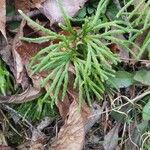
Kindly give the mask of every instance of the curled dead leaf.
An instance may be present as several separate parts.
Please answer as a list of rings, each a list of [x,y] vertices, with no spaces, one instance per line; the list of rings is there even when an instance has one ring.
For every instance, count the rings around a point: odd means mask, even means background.
[[[30,85],[25,91],[20,94],[13,95],[9,96],[0,96],[0,103],[23,103],[29,101],[31,101],[37,98],[43,94],[41,93],[43,93],[41,89],[39,89],[35,88]]]

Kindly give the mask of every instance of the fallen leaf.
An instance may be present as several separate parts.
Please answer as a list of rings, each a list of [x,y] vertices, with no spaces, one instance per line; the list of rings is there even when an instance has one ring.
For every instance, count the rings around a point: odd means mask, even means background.
[[[117,124],[107,133],[108,134],[104,137],[104,141],[103,145],[105,149],[106,150],[115,150],[116,146],[117,148],[118,140],[118,135],[120,124],[121,123]]]
[[[53,23],[58,23],[63,22],[63,17],[59,6],[56,0],[48,0],[43,3],[39,5],[36,5],[36,6],[50,21],[51,25],[55,24]],[[76,14],[84,5],[87,0],[63,0],[62,3],[64,9],[67,13],[68,15],[72,17],[76,15]]]
[[[25,12],[31,11],[30,10],[31,7],[30,2],[31,4],[30,0],[15,0],[15,6],[16,10],[20,9]]]
[[[12,50],[12,51],[14,62],[15,71],[16,71],[14,76],[15,76],[17,84],[21,84],[24,90],[29,84],[29,83],[27,75],[25,72],[24,63],[23,65],[22,59],[19,54],[18,55],[17,49],[21,44],[22,46],[22,43],[19,38],[20,37],[24,36],[23,35],[23,27],[25,26],[26,22],[23,20],[21,23],[20,27],[17,34],[16,35],[13,41]]]
[[[0,150],[14,150],[14,149],[8,146],[4,145],[0,145]]]
[[[0,16],[1,14],[0,21],[0,30],[2,34],[5,38],[6,39],[7,39],[6,34],[5,28],[6,18],[6,6],[5,2],[6,4],[5,0],[0,0]]]
[[[129,128],[128,131],[130,135],[130,137],[125,143],[125,147],[126,149],[137,150],[138,148],[139,143],[140,145],[140,138],[142,133],[137,127],[138,125],[136,121],[134,122],[128,125],[130,126],[127,128]]]
[[[14,75],[15,75],[14,60],[13,61],[12,50],[12,38],[9,38],[8,36],[8,41],[7,43],[5,39],[1,34],[0,39],[0,53],[1,57],[4,61],[9,67],[9,68]]]
[[[24,42],[20,40],[20,37],[26,36],[26,34],[30,34],[31,32],[35,35],[33,31],[30,31],[27,27],[25,21],[22,21],[18,32],[14,39],[12,48],[13,47],[12,51],[13,55],[15,69],[16,71],[15,75],[16,81],[17,83],[22,85],[23,89],[26,89],[30,83],[29,82],[29,77],[33,80],[34,86],[35,87],[40,88],[40,79],[42,75],[43,74],[35,75],[34,74],[31,78],[31,71],[29,67],[28,66],[32,57],[36,55],[39,50],[40,52],[40,49],[44,48],[50,44],[51,43],[40,43],[42,44],[32,43]]]
[[[83,146],[85,134],[84,127],[84,118],[82,118],[82,116],[79,109],[78,110],[78,105],[76,101],[74,101],[71,105],[69,111],[69,115],[68,119],[65,124],[60,130],[58,137],[53,144],[51,148],[57,150],[81,150]],[[85,112],[88,113],[83,115],[89,115],[89,112]]]
[[[42,150],[42,149],[44,150],[44,145],[45,145],[47,140],[47,136],[42,132],[43,129],[52,123],[53,119],[49,118],[50,117],[45,117],[39,124],[35,129],[34,127],[32,134],[31,143],[30,150]]]
[[[98,105],[94,104],[96,105],[92,108],[92,111],[87,105],[83,105],[82,109],[80,111],[78,104],[76,100],[74,100],[70,106],[68,114],[68,119],[66,119],[65,123],[62,128],[61,128],[57,138],[50,149],[60,150],[80,150],[83,148],[85,137],[85,135],[87,132],[101,116],[101,109]]]
[[[38,88],[33,87],[30,85],[27,89],[20,94],[17,94],[9,96],[0,96],[0,103],[23,103],[29,101],[31,101],[37,98],[43,94],[41,93],[43,93],[41,89],[36,89]]]

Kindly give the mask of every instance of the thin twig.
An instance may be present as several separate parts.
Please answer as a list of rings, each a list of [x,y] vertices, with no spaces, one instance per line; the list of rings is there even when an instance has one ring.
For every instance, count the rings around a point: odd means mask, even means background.
[[[18,134],[21,138],[22,136],[13,126],[5,115],[1,109],[0,108],[0,112],[3,116],[6,121],[12,129],[12,131],[13,129],[15,133]]]
[[[145,97],[145,96],[150,95],[150,91],[147,91],[141,94],[142,95],[137,96],[133,99],[131,101],[135,103],[136,102],[140,100]]]
[[[7,105],[3,104],[1,104],[4,109],[10,113],[15,115],[16,116],[20,119],[21,118],[23,118],[23,116],[17,112],[17,111]],[[24,119],[24,120],[28,125],[29,126],[32,128],[34,127],[32,125],[28,120]]]

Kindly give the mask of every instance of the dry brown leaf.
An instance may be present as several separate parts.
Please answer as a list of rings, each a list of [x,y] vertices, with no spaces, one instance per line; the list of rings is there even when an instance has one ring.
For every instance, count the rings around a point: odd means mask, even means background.
[[[7,39],[6,34],[5,28],[6,18],[6,4],[5,0],[0,0],[0,16],[1,14],[0,21],[0,31],[5,38],[6,39]]]
[[[0,145],[0,150],[14,150],[14,149],[8,146],[4,145]]]
[[[51,24],[52,26],[52,24],[62,22],[63,20],[62,14],[59,6],[56,0],[48,0],[43,3],[35,6],[50,20]],[[84,5],[87,0],[64,0],[62,1],[64,9],[67,13],[69,16],[73,17]]]
[[[104,142],[103,145],[105,150],[115,150],[116,146],[117,148],[118,140],[118,133],[119,131],[120,123],[116,124],[107,134],[104,138]]]
[[[29,87],[24,91],[20,94],[13,95],[9,96],[0,96],[0,103],[22,103],[34,100],[35,99],[42,95],[43,91],[42,93],[41,89],[36,88],[31,86],[30,84]]]
[[[8,41],[8,43],[2,35],[0,37],[0,53],[1,57],[9,67],[9,68],[14,75],[15,73],[14,62],[13,57],[11,52],[12,50],[12,38],[7,37]]]
[[[79,110],[78,104],[75,100],[71,105],[69,111],[69,115],[68,119],[65,124],[60,130],[59,134],[58,135],[58,139],[56,139],[55,144],[54,142],[51,148],[57,150],[81,150],[83,146],[85,134],[84,127],[84,121],[88,118],[83,118]],[[84,116],[89,116],[90,113],[89,110],[86,112],[85,112]]]
[[[31,0],[33,1],[27,0],[15,0],[15,6],[16,10],[20,9],[21,10],[24,12],[28,12],[32,9],[30,8],[35,8],[35,6],[40,4],[46,0]]]
[[[32,0],[32,5],[36,7],[36,5],[38,5],[46,1],[47,0]]]
[[[39,124],[35,129],[34,128],[32,134],[31,143],[30,150],[44,150],[44,145],[45,145],[47,140],[47,136],[42,132],[43,129],[52,123],[53,119],[49,118],[50,117],[45,117]]]
[[[92,110],[85,104],[82,108],[83,109],[79,110],[79,106],[76,100],[74,100],[70,106],[68,114],[69,115],[65,122],[64,126],[61,128],[57,138],[50,149],[60,150],[80,150],[83,148],[85,137],[85,135],[87,132],[100,117],[102,111],[98,105],[95,105]]]
[[[23,27],[25,26],[26,22],[23,20],[20,26],[19,30],[14,39],[12,47],[12,51],[14,62],[15,72],[16,70],[14,77],[15,75],[16,81],[17,83],[22,85],[22,86],[24,90],[27,86],[28,88],[29,83],[27,75],[25,72],[24,64],[21,57],[20,56],[17,51],[18,48],[21,44],[22,46],[22,43],[19,38],[20,37],[24,36],[23,35]]]
[[[18,32],[14,39],[12,52],[13,54],[14,61],[16,73],[15,75],[16,81],[17,83],[22,85],[23,89],[26,89],[30,83],[29,84],[28,77],[30,77],[34,80],[33,83],[34,83],[34,87],[40,88],[40,84],[39,82],[42,75],[43,74],[37,75],[35,75],[31,77],[31,70],[28,67],[30,61],[32,57],[36,55],[39,50],[49,45],[51,43],[45,42],[47,43],[36,44],[38,43],[32,43],[24,42],[20,40],[20,37],[26,36],[26,34],[30,34],[31,32],[31,31],[29,32],[25,21],[22,21]],[[35,35],[34,31],[33,34]],[[28,31],[23,31],[26,30]]]
[[[21,10],[25,12],[31,11],[30,10],[31,7],[30,2],[31,4],[30,0],[15,0],[15,6],[16,10],[20,9]]]

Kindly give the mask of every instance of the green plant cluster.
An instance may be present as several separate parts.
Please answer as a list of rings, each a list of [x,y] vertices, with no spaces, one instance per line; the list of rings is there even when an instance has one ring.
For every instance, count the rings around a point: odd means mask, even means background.
[[[13,90],[13,88],[11,80],[11,76],[9,72],[6,68],[6,66],[2,60],[0,58],[0,94],[6,95],[7,93]]]
[[[35,22],[28,17],[21,11],[19,11],[22,16],[33,26],[34,26],[43,32],[47,34],[47,36],[36,38],[24,38],[26,37],[20,38],[24,41],[38,43],[42,43],[42,42],[59,40],[59,42],[48,46],[40,51],[32,60],[30,66],[33,72],[33,74],[39,72],[47,71],[49,73],[46,78],[42,81],[41,86],[44,87],[49,80],[52,83],[49,85],[49,89],[44,97],[45,100],[51,94],[52,103],[52,107],[56,103],[58,99],[64,100],[69,86],[69,80],[74,80],[73,81],[73,88],[79,92],[79,101],[80,107],[84,99],[91,106],[93,100],[95,99],[99,100],[102,99],[102,95],[105,91],[105,85],[107,80],[111,85],[109,78],[114,76],[114,71],[113,66],[117,64],[120,60],[117,54],[113,53],[107,45],[114,43],[119,45],[129,51],[135,58],[136,56],[130,49],[131,46],[135,46],[139,51],[140,49],[134,42],[135,37],[143,32],[148,27],[149,23],[148,20],[141,31],[133,27],[135,26],[130,22],[126,22],[122,19],[118,19],[113,21],[105,20],[105,22],[100,19],[100,16],[106,12],[106,9],[109,3],[109,0],[100,0],[97,9],[95,16],[85,18],[83,23],[81,27],[77,28],[73,27],[67,15],[59,1],[60,6],[64,19],[64,24],[60,24],[60,28],[65,32],[70,34],[69,35],[65,35],[51,31],[51,30],[44,27]],[[133,1],[131,1],[123,7],[120,11],[117,16],[119,17]],[[116,37],[121,34],[123,35],[126,34],[130,35],[128,39],[121,39]],[[74,70],[74,78],[70,79],[70,70]],[[136,11],[136,8],[130,13],[129,18],[132,18],[134,11]],[[143,52],[145,47],[140,51],[139,58]],[[138,21],[142,21],[140,15]]]
[[[50,101],[46,99],[47,100],[43,99],[43,96],[40,97],[35,101],[30,102],[26,103],[24,103],[14,108],[23,116],[23,121],[26,118],[32,121],[40,121],[38,120],[45,118],[43,117],[57,118],[58,116],[57,111],[53,108],[52,110],[50,103]]]

